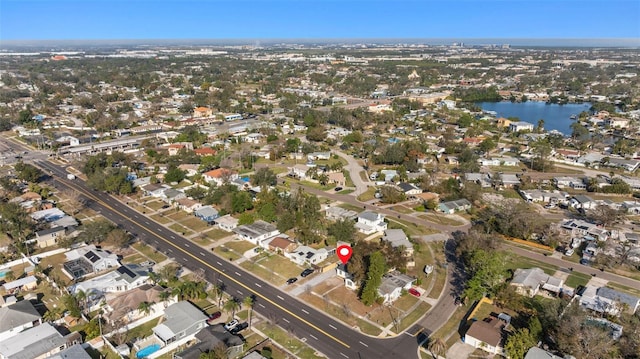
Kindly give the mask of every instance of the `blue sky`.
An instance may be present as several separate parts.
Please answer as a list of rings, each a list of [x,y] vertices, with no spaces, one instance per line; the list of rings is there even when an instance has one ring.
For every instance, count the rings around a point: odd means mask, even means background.
[[[0,0],[0,40],[91,39],[198,39],[337,38],[609,38],[640,38],[640,0],[544,0],[540,1],[518,0],[484,1],[478,0],[389,0],[385,1],[345,0],[253,0],[201,0],[197,1],[129,0],[84,0],[80,1],[56,0]]]

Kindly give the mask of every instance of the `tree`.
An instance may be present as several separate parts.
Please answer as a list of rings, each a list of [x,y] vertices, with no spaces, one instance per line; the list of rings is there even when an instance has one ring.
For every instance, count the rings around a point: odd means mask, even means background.
[[[154,304],[146,301],[144,301],[139,304],[137,309],[141,312],[145,314],[145,315],[149,315],[152,309],[152,305]]]
[[[488,251],[477,248],[471,255],[467,262],[466,268],[471,277],[464,292],[466,297],[472,300],[477,300],[486,295],[495,294],[500,286],[504,281],[505,277],[505,259],[502,253],[495,251]]]
[[[30,182],[38,182],[40,178],[43,174],[41,170],[33,165],[24,163],[20,161],[13,166],[17,172],[17,178]]]
[[[334,237],[338,241],[344,242],[353,243],[354,237],[356,231],[355,226],[353,221],[348,219],[344,219],[330,224],[327,228],[328,234]]]
[[[243,299],[243,304],[246,308],[247,307],[248,312],[248,316],[249,320],[248,321],[249,327],[251,327],[252,311],[253,311],[254,299],[252,296],[248,296]]]
[[[238,299],[234,297],[232,297],[224,303],[223,309],[229,314],[230,312],[232,319],[235,315],[236,311],[240,308],[240,304],[238,303]]]
[[[510,359],[523,359],[527,352],[530,348],[536,345],[536,341],[527,328],[520,328],[506,338],[505,350],[508,355]]]
[[[429,338],[428,348],[434,358],[445,355],[446,351],[446,343],[441,337],[438,337],[434,338]]]
[[[381,196],[382,194],[381,202],[391,204],[401,202],[405,200],[405,194],[395,188],[391,186],[382,186],[380,189]]]
[[[64,305],[66,309],[72,317],[79,318],[81,317],[81,308],[80,306],[77,298],[70,294],[68,294],[63,296],[62,300]]]
[[[369,258],[369,267],[367,273],[367,278],[361,293],[361,299],[363,303],[368,306],[373,304],[376,300],[378,296],[377,291],[382,281],[382,277],[386,270],[386,265],[384,255],[379,251],[375,251]]]
[[[165,182],[169,183],[176,182],[181,182],[185,177],[185,171],[180,170],[180,169],[175,166],[170,166],[166,173],[164,177]]]
[[[614,209],[606,205],[599,205],[594,208],[587,211],[586,216],[588,219],[596,223],[601,224],[605,227],[609,227],[610,225],[615,223],[621,220],[625,216],[620,210]]]
[[[256,186],[275,186],[277,182],[277,177],[269,167],[264,167],[257,170],[251,180],[252,183]]]

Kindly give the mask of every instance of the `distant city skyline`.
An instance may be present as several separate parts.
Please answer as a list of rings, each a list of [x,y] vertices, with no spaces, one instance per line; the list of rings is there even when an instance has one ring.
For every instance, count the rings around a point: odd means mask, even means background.
[[[353,0],[337,1],[289,0],[283,1],[259,0],[249,1],[201,0],[197,1],[103,0],[69,1],[37,0],[3,0],[0,6],[0,43],[20,40],[172,39],[288,39],[409,38],[413,39],[424,38],[470,39],[479,38],[504,39],[627,39],[627,45],[640,43],[640,0],[585,0],[553,0],[532,1],[528,0],[494,1],[468,0],[437,1],[423,0],[377,1]]]

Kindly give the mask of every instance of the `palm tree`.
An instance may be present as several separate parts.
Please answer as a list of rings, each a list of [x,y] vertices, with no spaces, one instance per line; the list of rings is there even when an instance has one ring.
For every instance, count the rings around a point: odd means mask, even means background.
[[[221,306],[221,302],[223,298],[224,288],[224,284],[219,283],[219,284],[214,285],[213,292],[214,296],[217,300],[218,304],[216,305],[219,307]]]
[[[438,337],[429,341],[428,348],[430,351],[433,357],[436,358],[445,354],[446,352],[446,344],[442,338]]]
[[[223,308],[227,313],[231,313],[231,317],[235,317],[235,311],[239,309],[240,305],[235,297],[232,297],[225,303]]]
[[[61,318],[63,313],[63,311],[61,307],[56,307],[46,311],[43,317],[44,321],[55,321]]]
[[[144,301],[140,303],[137,309],[141,312],[142,312],[146,315],[149,315],[152,310],[152,305],[154,304],[146,301]]]
[[[166,303],[172,295],[171,292],[167,291],[168,290],[164,290],[159,294],[159,298],[164,304],[166,309]]]
[[[77,300],[80,307],[82,313],[84,313],[84,311],[86,308],[88,297],[87,293],[82,290],[78,290],[75,295],[76,300]]]
[[[249,321],[248,319],[249,327],[251,327],[251,321],[253,306],[254,302],[254,298],[251,296],[247,296],[249,297],[245,297],[243,301],[243,305],[247,307],[248,311],[248,315]]]

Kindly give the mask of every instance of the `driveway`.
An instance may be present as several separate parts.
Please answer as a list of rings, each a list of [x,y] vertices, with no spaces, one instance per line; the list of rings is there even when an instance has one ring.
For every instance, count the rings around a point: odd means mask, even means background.
[[[364,171],[364,168],[358,163],[356,159],[351,156],[339,151],[334,151],[334,153],[347,161],[347,166],[343,167],[349,172],[350,177],[356,188],[355,192],[352,194],[357,197],[358,196],[366,191],[370,185],[373,185],[373,183],[369,181],[365,181],[360,177],[360,172]]]

